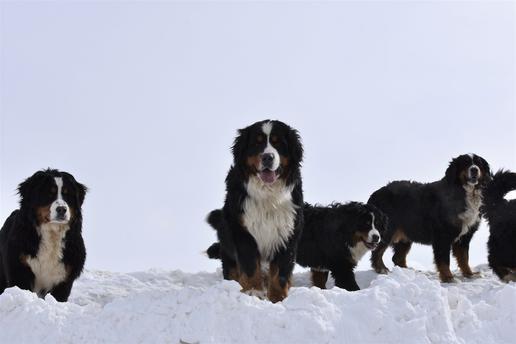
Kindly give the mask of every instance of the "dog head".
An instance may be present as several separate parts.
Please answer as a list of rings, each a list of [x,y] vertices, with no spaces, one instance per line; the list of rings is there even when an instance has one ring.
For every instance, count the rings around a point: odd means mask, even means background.
[[[19,185],[18,190],[20,197],[20,207],[32,213],[38,225],[49,223],[66,224],[81,216],[81,207],[83,203],[87,189],[84,185],[76,181],[71,174],[53,169],[48,169],[37,172]]]
[[[374,206],[369,204],[365,204],[354,202],[348,205],[354,208],[355,215],[354,216],[352,239],[353,244],[355,245],[361,242],[369,249],[373,249],[380,243],[382,234],[386,230],[387,224],[387,217],[384,213]]]
[[[462,186],[466,188],[479,188],[485,186],[491,179],[491,174],[490,167],[486,160],[479,156],[474,154],[464,154],[453,159],[450,163],[445,176],[446,180],[451,184],[454,184]]]
[[[286,124],[282,122],[274,120],[267,120],[258,122],[238,131],[238,135],[233,145],[234,165],[238,168],[248,177],[255,175],[265,184],[269,185],[274,183],[279,179],[285,179],[288,183],[290,178],[299,171],[303,155],[303,148],[297,131]]]

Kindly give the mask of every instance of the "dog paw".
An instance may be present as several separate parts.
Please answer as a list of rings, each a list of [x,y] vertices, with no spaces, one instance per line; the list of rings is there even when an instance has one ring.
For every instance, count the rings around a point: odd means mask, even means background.
[[[511,282],[516,282],[516,274],[515,272],[507,274],[503,277],[503,281],[508,282],[506,283]]]
[[[248,290],[242,290],[243,293],[249,295],[249,296],[253,296],[257,297],[261,299],[265,299],[266,297],[266,292],[262,290],[252,289]]]
[[[470,272],[468,273],[463,273],[463,275],[465,278],[472,279],[483,277],[482,276],[480,272]]]
[[[440,279],[442,283],[455,283],[458,281],[452,276],[441,276]]]
[[[381,268],[375,268],[375,272],[379,274],[387,274],[389,273],[389,269],[385,267]]]

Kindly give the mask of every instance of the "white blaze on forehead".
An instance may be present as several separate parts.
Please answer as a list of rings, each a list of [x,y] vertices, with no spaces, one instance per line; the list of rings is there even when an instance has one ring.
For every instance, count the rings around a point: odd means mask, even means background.
[[[274,157],[273,162],[271,169],[272,171],[276,171],[279,167],[280,163],[280,157],[278,151],[271,145],[270,140],[270,136],[272,131],[273,125],[273,123],[269,121],[270,122],[266,122],[262,125],[262,129],[263,133],[267,136],[267,145],[263,153],[266,153],[273,154]],[[260,163],[260,170],[262,169],[261,162]]]
[[[262,125],[262,129],[263,133],[267,135],[267,137],[269,137],[271,133],[273,125],[273,123],[269,121],[267,122],[266,122]]]
[[[70,220],[70,210],[68,204],[64,200],[62,194],[63,185],[63,181],[61,177],[54,177],[54,180],[57,187],[57,197],[55,201],[51,204],[50,211],[50,222],[66,222]],[[57,210],[58,207],[66,207],[65,219],[58,219],[58,215]]]
[[[63,181],[61,177],[56,177],[54,178],[57,186],[57,194],[58,200],[62,200],[62,193]]]

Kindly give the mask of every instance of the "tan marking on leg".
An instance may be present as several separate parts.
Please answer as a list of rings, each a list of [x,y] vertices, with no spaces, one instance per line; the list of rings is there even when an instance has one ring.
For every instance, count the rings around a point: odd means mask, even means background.
[[[383,261],[383,255],[388,246],[382,242],[380,242],[377,247],[377,248],[373,250],[371,256],[371,260],[372,266],[376,273],[381,274],[387,274],[389,271],[385,265]]]
[[[456,245],[452,245],[452,250],[453,254],[455,257],[458,265],[464,277],[470,278],[470,277],[474,276],[474,274],[471,269],[468,262],[469,258],[469,256],[468,251],[464,248],[460,246]]]
[[[398,242],[394,244],[394,254],[392,258],[393,263],[397,266],[404,268],[408,268],[406,261],[406,258],[411,248],[411,242],[406,242],[402,241],[404,242]]]
[[[326,289],[326,284],[328,277],[328,271],[313,270],[312,268],[311,273],[311,277],[313,285],[313,286],[317,287],[321,289]]]
[[[245,273],[241,271],[238,275],[238,280],[242,288],[241,292],[245,292],[253,290],[259,291],[263,291],[264,287],[263,283],[263,279],[260,262],[258,260],[256,263],[256,268],[254,274],[251,276],[249,276]]]
[[[454,281],[454,278],[452,273],[451,273],[449,265],[442,263],[441,264],[437,264],[437,269],[439,273],[440,280],[445,283],[449,283]]]
[[[269,270],[268,288],[267,295],[269,300],[274,303],[281,301],[287,297],[288,293],[291,283],[290,279],[283,288],[281,285],[279,279],[279,269],[277,265],[273,263],[270,263]]]
[[[509,273],[504,276],[502,280],[505,282],[509,283],[510,282],[516,282],[516,273],[512,272],[513,273]]]
[[[230,269],[228,275],[229,279],[232,280],[239,281],[239,272],[237,268],[235,267]]]

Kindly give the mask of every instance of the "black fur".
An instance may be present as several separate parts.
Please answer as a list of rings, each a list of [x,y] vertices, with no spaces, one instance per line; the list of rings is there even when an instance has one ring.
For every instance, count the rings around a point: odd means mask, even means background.
[[[37,213],[38,208],[48,206],[57,198],[54,177],[61,177],[63,181],[63,189],[66,189],[66,194],[63,193],[63,198],[73,213],[68,223],[69,229],[65,235],[62,261],[67,269],[66,279],[49,290],[39,291],[41,297],[50,292],[59,301],[67,301],[75,279],[79,277],[82,271],[86,257],[86,253],[81,233],[82,223],[81,207],[87,190],[85,186],[77,182],[71,174],[51,169],[46,170],[39,171],[19,185],[20,209],[14,211],[6,220],[0,232],[0,294],[7,288],[16,286],[22,289],[34,291],[35,276],[31,269],[22,257],[37,258],[41,238],[38,229],[42,222]]]
[[[368,203],[376,205],[389,217],[389,225],[381,243],[373,252],[371,259],[375,270],[380,273],[386,273],[387,269],[384,264],[382,258],[383,253],[390,244],[394,250],[393,262],[398,266],[406,267],[406,257],[413,242],[429,245],[433,247],[434,259],[443,281],[451,281],[453,278],[449,272],[450,252],[453,248],[454,253],[464,264],[460,267],[465,276],[470,276],[471,272],[467,260],[470,240],[478,228],[480,217],[471,216],[472,222],[467,233],[459,238],[463,225],[463,220],[459,217],[467,208],[466,199],[467,195],[466,188],[472,188],[474,193],[481,196],[484,188],[491,177],[489,165],[484,159],[476,155],[461,155],[451,161],[445,175],[441,180],[427,184],[408,181],[398,181],[390,183],[373,193],[370,197]],[[478,166],[481,176],[475,180],[468,175],[469,168],[473,165]],[[468,182],[476,182],[476,186],[469,186]]]
[[[500,279],[507,281],[516,281],[516,200],[507,200],[503,197],[509,192],[516,189],[516,173],[500,170],[495,174],[491,183],[489,183],[484,195],[484,211],[490,227],[490,234],[488,242],[488,261],[490,266]]]
[[[252,164],[253,159],[260,159],[267,145],[262,129],[264,123],[271,122],[273,126],[271,135],[277,140],[271,144],[282,158],[282,163],[277,171],[278,178],[277,182],[284,182],[287,187],[291,188],[291,198],[294,205],[301,209],[303,202],[302,186],[300,168],[302,160],[303,149],[297,131],[282,122],[265,120],[254,124],[239,131],[232,148],[233,156],[233,164],[228,173],[226,180],[226,197],[223,209],[220,213],[212,212],[208,219],[210,223],[217,231],[220,244],[220,255],[223,265],[224,278],[229,279],[232,271],[238,271],[239,275],[253,276],[257,270],[257,262],[266,258],[260,254],[256,240],[243,225],[244,205],[245,200],[249,197],[246,186],[250,178],[257,178],[259,172],[256,165]],[[295,254],[303,223],[303,212],[296,209],[293,231],[285,245],[271,257],[269,263],[275,263],[279,268],[279,279],[282,287],[287,287],[291,276],[295,261]]]
[[[305,224],[297,253],[297,264],[319,270],[329,270],[335,280],[335,286],[351,291],[360,290],[355,280],[354,269],[358,262],[353,259],[350,248],[363,244],[361,239],[372,229],[372,217],[370,213],[374,214],[374,227],[382,234],[387,226],[387,218],[376,206],[355,202],[344,204],[335,203],[327,207],[305,204],[304,211]]]

